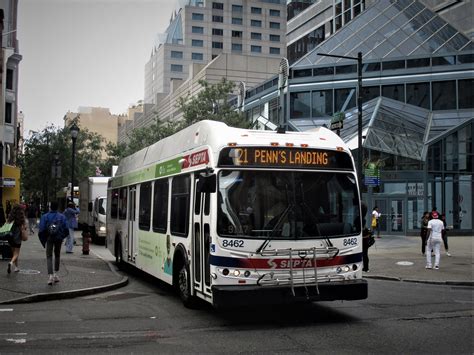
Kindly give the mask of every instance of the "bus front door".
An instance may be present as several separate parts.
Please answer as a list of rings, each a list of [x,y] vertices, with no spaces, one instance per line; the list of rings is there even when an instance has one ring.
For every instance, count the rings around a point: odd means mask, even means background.
[[[197,192],[197,185],[199,177],[197,177],[195,181],[194,190],[194,202],[193,225],[192,262],[193,272],[194,289],[206,297],[211,297],[211,288],[210,265],[209,261],[211,240],[210,231],[210,193],[201,193]]]
[[[135,256],[134,239],[136,227],[137,220],[136,219],[136,186],[132,186],[129,190],[129,194],[128,198],[129,204],[129,211],[128,230],[127,253],[127,259],[131,262],[135,262]]]

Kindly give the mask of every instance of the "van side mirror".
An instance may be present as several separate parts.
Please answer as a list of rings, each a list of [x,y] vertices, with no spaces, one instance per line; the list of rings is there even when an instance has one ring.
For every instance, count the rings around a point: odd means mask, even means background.
[[[198,180],[197,189],[199,193],[215,193],[216,191],[217,180],[216,179],[216,174],[201,173]]]
[[[90,202],[88,204],[88,212],[92,212],[93,210],[93,204],[94,203]]]

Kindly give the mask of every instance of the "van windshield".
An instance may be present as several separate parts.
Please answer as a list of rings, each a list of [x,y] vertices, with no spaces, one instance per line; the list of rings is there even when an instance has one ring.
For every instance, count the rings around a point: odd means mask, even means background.
[[[293,239],[341,237],[360,233],[360,219],[359,200],[355,176],[351,173],[329,172],[280,171],[222,170],[219,174],[218,191],[218,212],[217,231],[220,236],[259,239],[273,238],[278,239]]]

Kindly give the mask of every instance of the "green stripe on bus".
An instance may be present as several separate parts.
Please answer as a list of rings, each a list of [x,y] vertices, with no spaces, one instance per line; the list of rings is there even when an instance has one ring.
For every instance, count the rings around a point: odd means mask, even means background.
[[[183,158],[179,157],[181,158],[176,158],[138,171],[121,176],[113,178],[111,184],[112,188],[129,185],[149,180],[174,174],[181,172],[181,166],[178,162]]]

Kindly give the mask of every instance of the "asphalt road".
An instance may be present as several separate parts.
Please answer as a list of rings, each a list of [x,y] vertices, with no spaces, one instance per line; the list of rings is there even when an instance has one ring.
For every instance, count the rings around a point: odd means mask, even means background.
[[[111,292],[74,299],[0,307],[0,354],[19,353],[116,353],[288,353],[292,354],[305,353],[440,353],[473,354],[473,288],[407,283],[369,279],[369,298],[363,301],[318,303],[287,307],[241,309],[217,312],[205,303],[199,310],[187,310],[170,288],[154,279],[132,271],[129,286]]]

